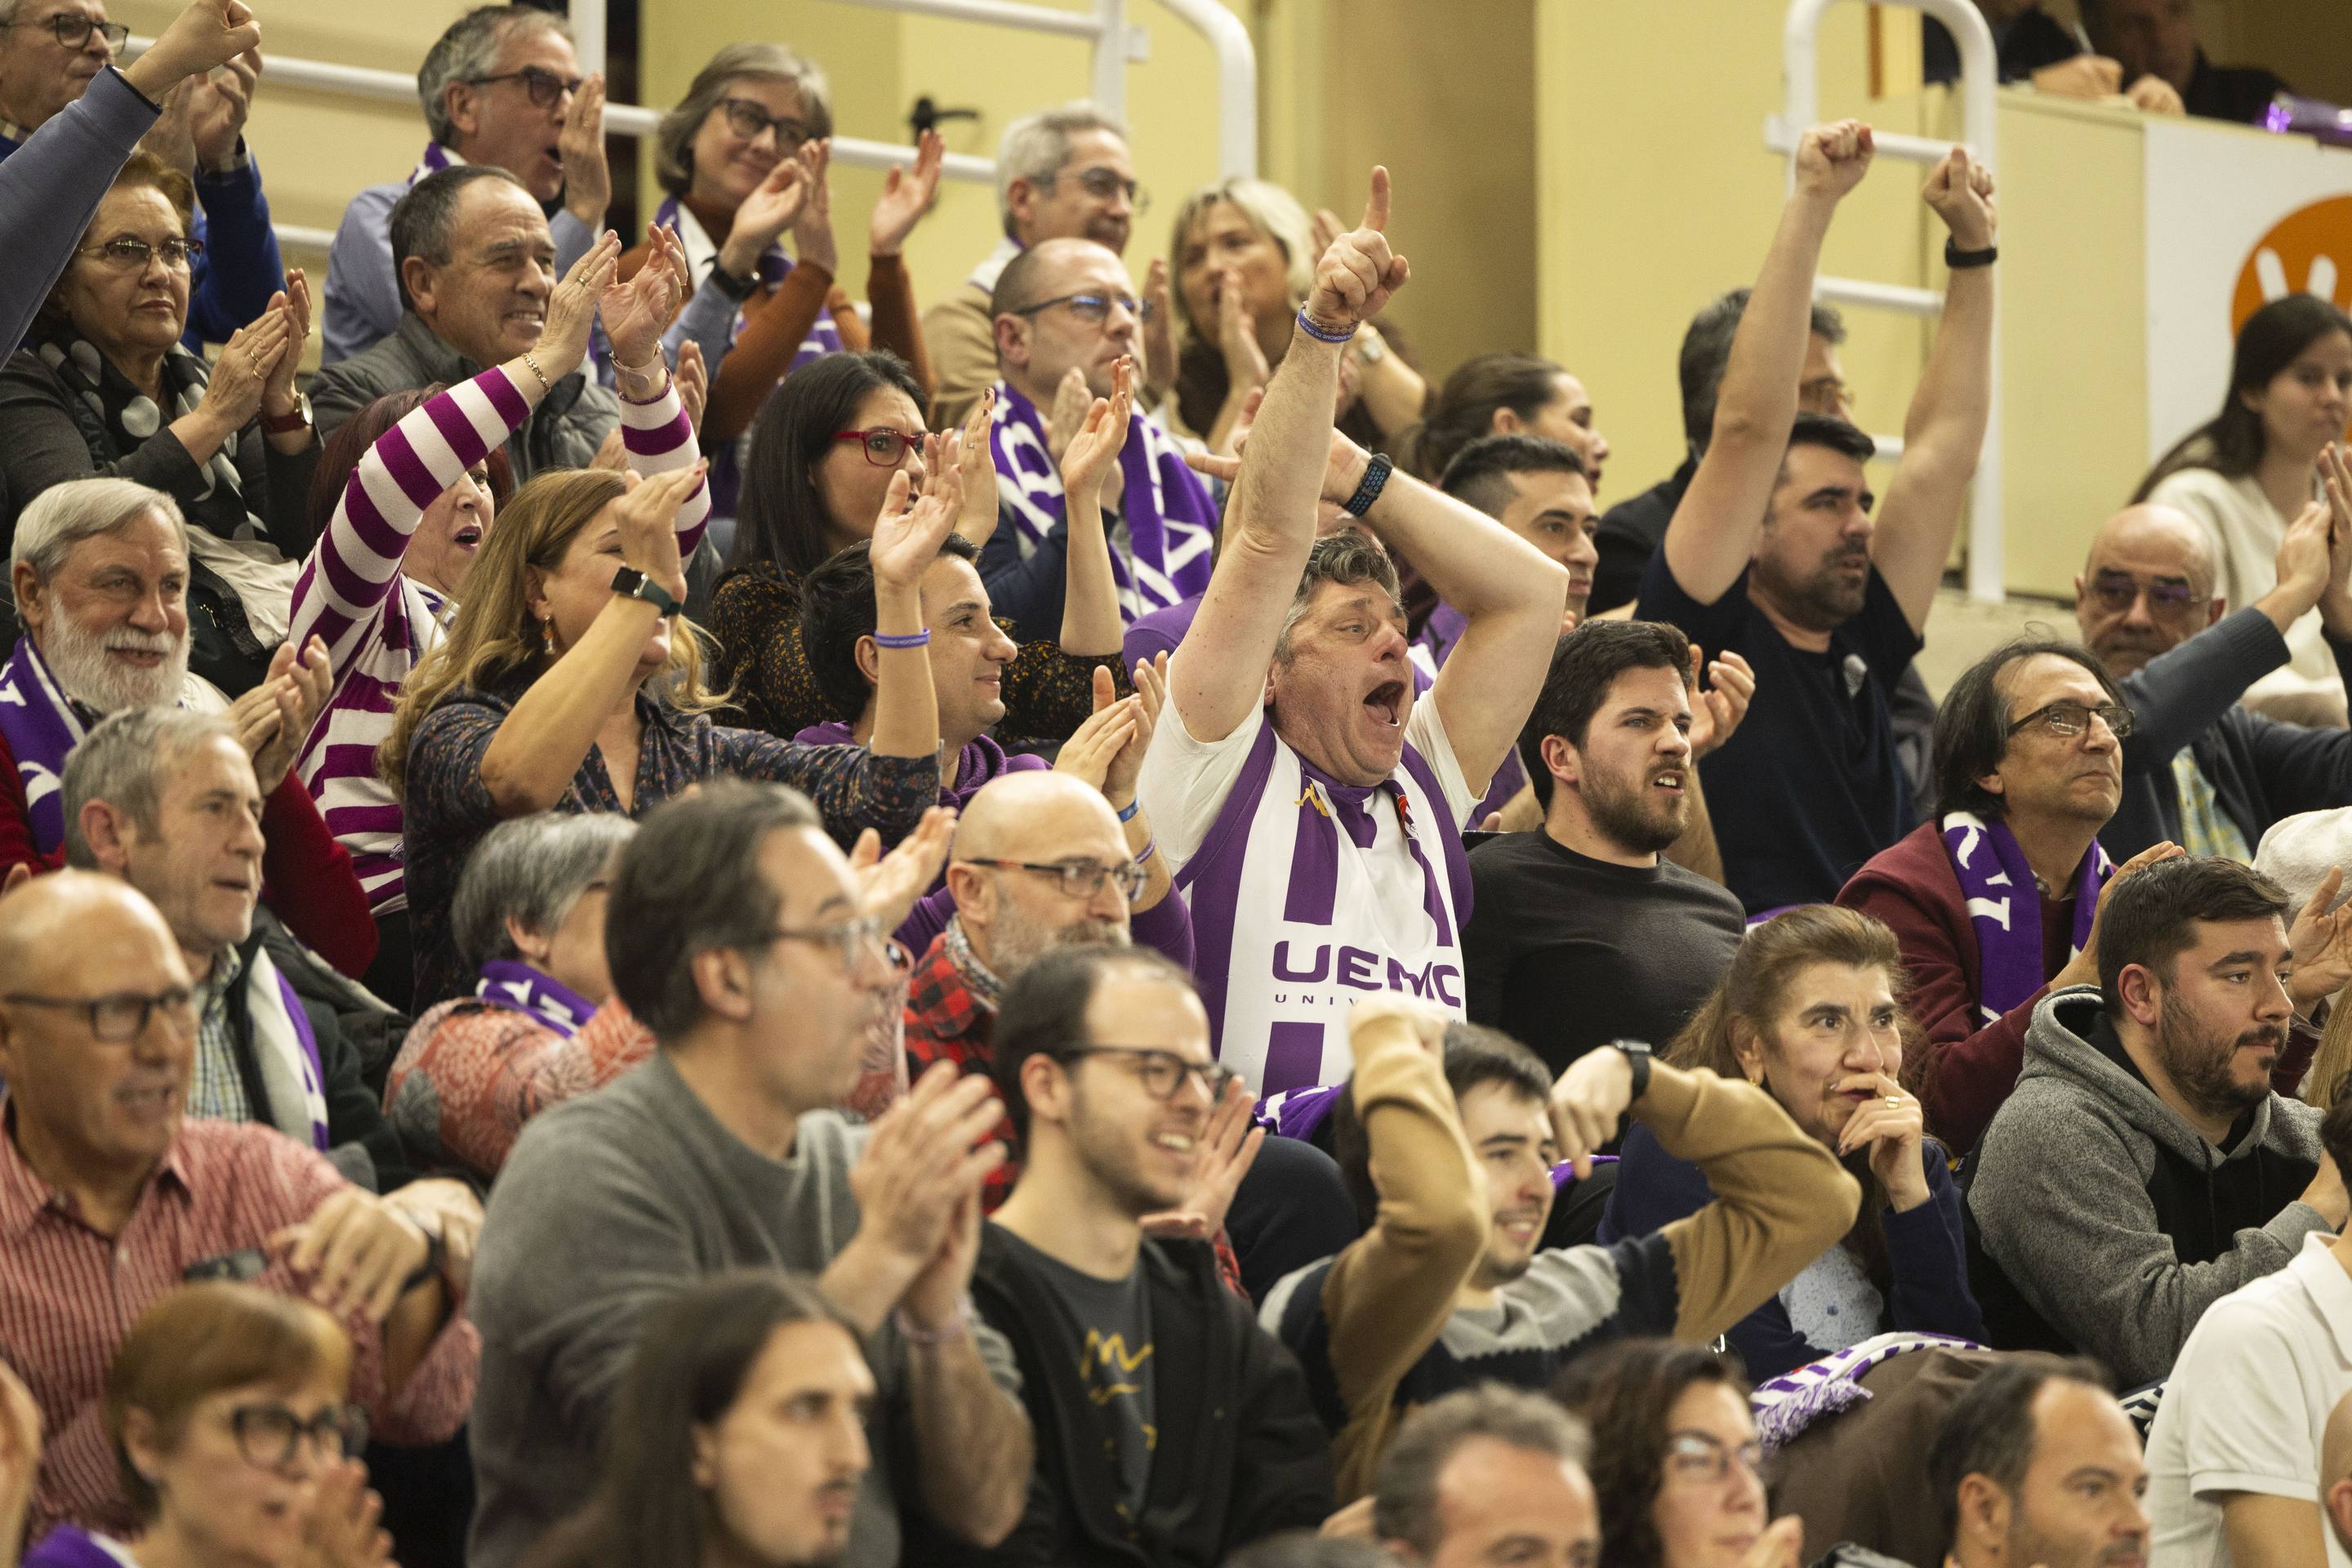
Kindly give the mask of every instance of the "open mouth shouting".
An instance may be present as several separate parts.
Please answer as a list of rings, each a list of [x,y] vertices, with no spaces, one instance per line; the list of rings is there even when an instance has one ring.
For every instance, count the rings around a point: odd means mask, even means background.
[[[455,547],[471,553],[479,548],[483,538],[483,531],[479,524],[467,523],[458,526],[452,533],[451,542]]]
[[[1375,722],[1391,730],[1401,729],[1408,689],[1404,681],[1392,679],[1376,686],[1363,700],[1363,708]]]

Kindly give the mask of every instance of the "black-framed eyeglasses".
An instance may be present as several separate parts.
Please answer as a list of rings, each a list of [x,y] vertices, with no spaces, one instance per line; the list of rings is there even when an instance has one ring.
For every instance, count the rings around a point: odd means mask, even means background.
[[[122,991],[96,997],[63,997],[21,993],[0,995],[0,1003],[81,1012],[94,1037],[105,1043],[128,1043],[144,1033],[152,1017],[160,1012],[170,1027],[184,1038],[194,1036],[198,1026],[198,1013],[193,990],[173,987],[153,994]]]
[[[366,1443],[367,1417],[364,1409],[354,1404],[332,1405],[306,1420],[283,1404],[263,1403],[235,1406],[229,1413],[229,1422],[244,1458],[258,1467],[273,1468],[284,1466],[293,1458],[299,1444],[307,1436],[315,1457],[329,1463],[363,1451]]]
[[[95,257],[108,267],[122,271],[143,271],[152,258],[160,256],[165,268],[175,271],[188,269],[194,258],[204,254],[204,241],[191,237],[167,237],[156,244],[134,236],[119,236],[96,246],[77,247],[77,253]]]
[[[1707,1434],[1684,1430],[1668,1436],[1664,1458],[1666,1472],[1679,1479],[1703,1484],[1718,1483],[1727,1478],[1735,1461],[1751,1475],[1759,1475],[1765,1458],[1761,1446],[1753,1442],[1732,1447]]]
[[[1074,899],[1092,898],[1107,879],[1114,882],[1126,901],[1132,903],[1148,881],[1148,870],[1132,860],[1108,866],[1090,860],[1048,863],[1034,863],[1006,859],[973,858],[961,863],[1007,869],[1018,869],[1055,878],[1062,893]]]
[[[871,465],[883,468],[896,468],[903,459],[908,447],[922,438],[920,434],[912,435],[888,426],[836,431],[834,436],[835,441],[856,441],[862,445],[866,461]]]
[[[39,21],[8,23],[10,28],[48,26],[62,47],[74,50],[82,48],[94,31],[101,37],[110,52],[120,52],[130,35],[129,26],[120,23],[97,21],[83,14],[65,13]]]
[[[726,115],[730,131],[746,141],[755,141],[762,132],[772,128],[775,132],[775,145],[781,153],[793,153],[813,138],[814,131],[806,122],[788,117],[771,115],[757,102],[745,99],[730,97],[721,100],[717,107]]]
[[[1133,178],[1122,175],[1107,167],[1096,166],[1078,171],[1065,170],[1056,173],[1048,188],[1065,177],[1073,178],[1089,196],[1107,202],[1124,194],[1134,213],[1139,216],[1149,210],[1150,199],[1148,190]]]
[[[482,86],[509,81],[520,82],[533,106],[543,109],[552,108],[564,94],[576,94],[583,85],[584,78],[562,78],[542,68],[531,66],[510,72],[466,79],[469,85]]]
[[[1081,292],[1045,300],[1008,312],[1014,315],[1028,316],[1056,306],[1067,306],[1074,317],[1087,324],[1099,325],[1108,321],[1113,305],[1120,306],[1139,321],[1149,319],[1148,307],[1135,296],[1129,294],[1109,295],[1094,292]]]
[[[2144,584],[2125,573],[2102,573],[2094,578],[2088,589],[2100,607],[2113,613],[2127,613],[2144,592],[2152,615],[2176,616],[2187,613],[2200,599],[2192,585],[2185,581],[2152,581]]]
[[[1150,1097],[1161,1101],[1172,1100],[1188,1080],[1201,1088],[1213,1106],[1219,1102],[1239,1074],[1219,1063],[1195,1061],[1160,1048],[1105,1045],[1076,1047],[1051,1053],[1056,1060],[1072,1061],[1097,1056],[1116,1057],[1131,1062],[1139,1079]]]
[[[799,929],[775,928],[767,934],[771,940],[790,940],[833,947],[840,959],[844,973],[854,973],[868,952],[878,950],[894,971],[904,973],[911,968],[912,958],[901,944],[887,936],[879,921],[871,917],[862,917],[830,925]]]
[[[2055,737],[2071,738],[2085,733],[2094,716],[2105,721],[2112,735],[2119,741],[2132,734],[2137,720],[2132,709],[2117,704],[2103,704],[2095,707],[2073,700],[2060,700],[2047,705],[2012,722],[2005,732],[2011,737],[2038,722]]]

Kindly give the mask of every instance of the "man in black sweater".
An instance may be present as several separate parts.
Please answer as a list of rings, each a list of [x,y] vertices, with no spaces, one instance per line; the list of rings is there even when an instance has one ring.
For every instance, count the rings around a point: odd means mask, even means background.
[[[1740,901],[1721,886],[1660,858],[1687,826],[1698,786],[1695,761],[1737,726],[1754,679],[1737,654],[1717,661],[1700,705],[1691,699],[1696,651],[1675,627],[1650,622],[1591,621],[1562,638],[1518,749],[1546,816],[1540,831],[1499,835],[1470,854],[1475,910],[1464,941],[1468,1016],[1531,1046],[1556,1075],[1593,1047],[1622,1037],[1665,1046],[1698,1007],[1728,963],[1746,925]]]
[[[1211,1568],[1250,1542],[1282,1531],[1315,1527],[1332,1510],[1333,1482],[1328,1441],[1293,1355],[1255,1323],[1248,1300],[1224,1284],[1210,1244],[1143,1230],[1146,1215],[1187,1215],[1201,1236],[1215,1236],[1241,1163],[1219,1126],[1238,1131],[1245,1104],[1211,1053],[1207,1015],[1187,973],[1147,949],[1066,947],[1034,960],[1005,988],[995,1025],[993,1072],[1024,1154],[1021,1179],[984,1230],[971,1287],[973,1305],[1013,1344],[1037,1444],[1026,1512],[1010,1538],[992,1552],[907,1556],[908,1561],[1067,1568]]]
[[[2284,630],[2315,606],[2339,667],[2352,682],[2352,517],[2335,523],[2341,540],[2330,547],[2326,519],[2291,528],[2279,553],[2277,585],[2255,604],[2224,617],[2209,540],[2197,521],[2169,508],[2142,504],[2114,516],[2097,533],[2076,586],[2075,615],[2084,641],[2122,681],[2144,732],[2139,743],[2170,764],[2126,772],[2121,805],[2101,833],[2101,843],[2118,862],[2160,841],[2180,842],[2192,856],[2218,856],[2250,863],[2266,828],[2286,815],[2352,804],[2352,731],[2284,723],[2235,705],[2250,684],[2287,660]],[[2150,746],[2145,737],[2157,731],[2170,738]]]

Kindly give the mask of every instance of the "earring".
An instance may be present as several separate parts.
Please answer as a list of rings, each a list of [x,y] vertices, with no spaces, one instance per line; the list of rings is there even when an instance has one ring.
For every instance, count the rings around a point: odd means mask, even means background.
[[[551,618],[541,623],[542,651],[552,657],[558,653],[557,634]]]

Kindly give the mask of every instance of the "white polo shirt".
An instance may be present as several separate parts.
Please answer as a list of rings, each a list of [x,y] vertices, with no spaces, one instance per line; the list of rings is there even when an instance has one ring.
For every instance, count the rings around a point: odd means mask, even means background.
[[[2235,1491],[2282,1497],[2318,1505],[2321,1440],[2332,1408],[2352,1386],[2352,1277],[2331,1253],[2336,1237],[2324,1232],[2307,1236],[2304,1249],[2281,1271],[2248,1284],[2209,1308],[2191,1332],[2170,1374],[2147,1447],[2150,1482],[2146,1505],[2153,1524],[2152,1558],[2165,1568],[2228,1568],[2231,1562],[2220,1499]],[[2331,1568],[2352,1568],[2323,1516],[2319,1523]]]

